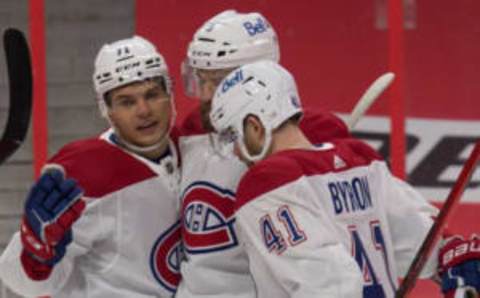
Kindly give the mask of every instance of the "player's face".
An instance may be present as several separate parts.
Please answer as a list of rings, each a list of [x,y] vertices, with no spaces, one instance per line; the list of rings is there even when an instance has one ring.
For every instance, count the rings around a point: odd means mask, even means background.
[[[195,70],[198,81],[200,96],[201,103],[200,104],[200,109],[202,120],[203,127],[208,131],[213,131],[209,116],[211,108],[211,101],[214,95],[216,89],[221,82],[234,68],[229,68],[227,69],[214,69],[216,70],[197,69]]]
[[[111,103],[108,109],[110,119],[120,137],[127,142],[142,147],[154,145],[166,138],[169,131],[172,111],[170,97],[160,83],[153,81],[144,81],[127,85],[111,91],[110,96]]]

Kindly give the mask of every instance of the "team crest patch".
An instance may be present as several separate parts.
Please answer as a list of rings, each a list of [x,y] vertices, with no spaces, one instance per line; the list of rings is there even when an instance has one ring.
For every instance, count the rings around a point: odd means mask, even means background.
[[[192,184],[186,189],[183,195],[183,204],[182,213],[183,217],[182,234],[185,250],[189,253],[193,254],[198,253],[205,253],[227,249],[238,245],[237,237],[234,230],[234,208],[235,196],[233,192],[219,187],[208,182],[199,181]]]

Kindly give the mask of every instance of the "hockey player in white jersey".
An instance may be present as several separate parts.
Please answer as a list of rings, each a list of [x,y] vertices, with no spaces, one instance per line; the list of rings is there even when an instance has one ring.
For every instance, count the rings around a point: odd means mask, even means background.
[[[238,242],[237,234],[234,227],[233,205],[235,201],[235,193],[239,179],[246,168],[239,160],[225,158],[218,150],[218,136],[213,131],[209,121],[210,103],[213,93],[221,80],[234,69],[246,63],[263,59],[279,61],[279,48],[276,33],[264,16],[258,13],[239,13],[230,10],[215,16],[199,28],[189,46],[187,57],[183,67],[188,94],[200,99],[200,106],[186,120],[182,128],[182,136],[179,140],[182,157],[181,207],[182,221],[182,234],[185,250],[186,259],[181,266],[182,279],[177,294],[178,298],[195,297],[243,298],[256,296],[255,286],[248,272],[248,265],[246,257]],[[307,135],[317,141],[327,140],[331,138],[349,136],[348,131],[344,123],[332,114],[313,112],[307,114],[302,126]],[[311,130],[314,124],[323,130]]]
[[[235,205],[237,239],[248,253],[249,269],[255,282],[259,297],[356,297],[373,298],[394,297],[398,278],[404,274],[431,225],[436,210],[408,186],[391,175],[386,164],[374,150],[358,140],[344,139],[315,145],[308,140],[297,124],[303,112],[294,79],[288,71],[272,61],[263,61],[241,67],[225,78],[217,89],[212,105],[211,122],[220,136],[218,144],[225,146],[234,144],[236,153],[251,166],[239,183]],[[440,263],[438,271],[442,278],[442,289],[448,298],[460,293],[468,286],[478,289],[480,285],[479,238],[468,240],[459,239],[451,241],[438,252]],[[423,277],[433,277],[437,272],[437,258],[432,256],[423,272]]]
[[[110,129],[97,137],[70,143],[49,160],[44,172],[27,197],[21,228],[13,237],[0,259],[0,277],[5,284],[18,294],[31,297],[45,296],[58,297],[172,297],[180,278],[179,274],[180,232],[178,218],[178,191],[179,175],[176,150],[170,136],[174,115],[174,106],[167,66],[162,56],[151,43],[140,37],[136,36],[103,46],[97,55],[93,80],[100,109],[111,125]]]

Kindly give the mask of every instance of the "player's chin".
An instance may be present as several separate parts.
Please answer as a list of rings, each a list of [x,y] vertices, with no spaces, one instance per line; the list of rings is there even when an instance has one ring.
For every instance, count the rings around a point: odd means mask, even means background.
[[[156,144],[160,142],[166,138],[168,138],[168,130],[161,130],[154,134],[148,135],[143,135],[143,136],[139,138],[139,142],[144,146],[150,146]]]
[[[140,146],[145,147],[147,147],[158,143],[163,139],[167,137],[168,133],[168,128],[156,127],[155,129],[143,130],[139,130],[135,131],[133,138],[133,143]]]
[[[162,141],[163,137],[149,138],[143,137],[141,138],[136,138],[133,144],[140,147],[149,147],[158,144]]]

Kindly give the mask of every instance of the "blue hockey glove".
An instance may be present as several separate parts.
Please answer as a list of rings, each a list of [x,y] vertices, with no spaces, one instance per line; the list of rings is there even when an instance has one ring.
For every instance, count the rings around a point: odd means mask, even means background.
[[[62,169],[54,168],[43,174],[37,182],[32,188],[27,198],[25,205],[25,211],[21,226],[21,237],[24,250],[21,258],[24,269],[29,276],[35,279],[45,279],[50,273],[52,267],[62,259],[66,252],[66,248],[72,239],[71,225],[80,217],[85,207],[85,202],[82,198],[83,192],[73,179],[65,179]]]

